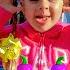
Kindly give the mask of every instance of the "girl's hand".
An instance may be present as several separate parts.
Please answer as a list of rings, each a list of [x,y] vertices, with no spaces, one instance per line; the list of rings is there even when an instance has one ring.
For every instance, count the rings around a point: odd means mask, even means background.
[[[14,61],[3,62],[3,66],[4,70],[17,70],[17,61],[16,60],[12,60]]]
[[[0,6],[6,10],[12,13],[14,13],[21,10],[21,7],[16,7],[12,5],[12,0],[0,0]]]

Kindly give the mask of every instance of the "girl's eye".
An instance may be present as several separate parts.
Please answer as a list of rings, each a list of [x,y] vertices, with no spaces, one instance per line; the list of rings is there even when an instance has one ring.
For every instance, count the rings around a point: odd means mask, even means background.
[[[49,2],[56,3],[57,0],[48,0]]]
[[[47,0],[52,3],[56,3],[57,0]],[[41,0],[31,0],[29,1],[37,3],[37,2]]]

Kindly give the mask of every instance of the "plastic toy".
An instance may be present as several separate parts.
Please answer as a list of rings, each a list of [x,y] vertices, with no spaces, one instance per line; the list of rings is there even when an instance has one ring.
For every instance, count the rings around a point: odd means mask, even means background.
[[[25,56],[21,56],[22,60],[22,64],[18,65],[17,70],[32,70],[32,67],[29,63],[28,65],[28,61],[26,57]]]
[[[66,65],[63,63],[62,62],[64,59],[64,57],[62,56],[58,58],[55,65],[52,66],[51,70],[66,70]]]

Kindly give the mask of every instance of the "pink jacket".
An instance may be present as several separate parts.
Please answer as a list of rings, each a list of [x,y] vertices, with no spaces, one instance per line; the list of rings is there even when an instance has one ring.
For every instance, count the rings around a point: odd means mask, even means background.
[[[53,66],[52,65],[56,64],[56,60],[59,58],[57,57],[64,56],[64,63],[68,65],[69,63],[70,65],[70,25],[63,25],[59,22],[53,27],[49,30],[45,32],[41,33],[35,30],[31,27],[27,21],[23,22],[25,23],[19,24],[17,25],[16,36],[17,37],[21,39],[22,47],[23,45],[23,51],[22,49],[21,54],[27,56],[28,58],[28,63],[32,65],[33,69],[34,70],[51,70],[49,69]],[[10,33],[12,32],[12,27],[11,25],[7,26],[4,26],[4,25],[9,19],[12,15],[11,13],[7,11],[0,7],[0,38],[7,37],[9,34]]]

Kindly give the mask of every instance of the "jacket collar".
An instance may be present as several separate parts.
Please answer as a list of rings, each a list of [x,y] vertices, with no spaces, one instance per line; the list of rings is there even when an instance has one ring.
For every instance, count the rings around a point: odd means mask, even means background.
[[[54,38],[58,37],[61,33],[63,27],[60,22],[56,23],[56,25],[49,30],[42,33],[39,32],[33,29],[31,25],[26,21],[25,22],[21,24],[21,25],[23,29],[21,30],[24,30],[29,38],[32,39],[40,38],[41,36],[41,34],[46,35],[47,38]]]

